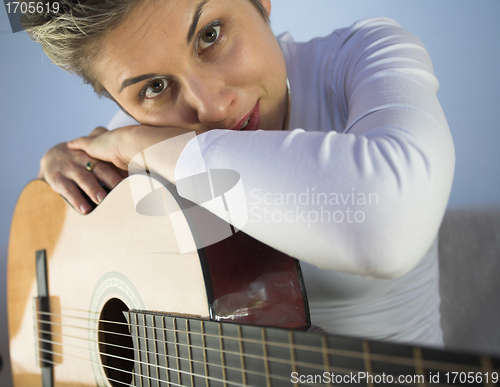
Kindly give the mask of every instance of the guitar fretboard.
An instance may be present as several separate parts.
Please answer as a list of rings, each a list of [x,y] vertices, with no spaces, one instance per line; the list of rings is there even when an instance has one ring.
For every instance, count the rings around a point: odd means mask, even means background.
[[[496,358],[452,353],[434,349],[340,337],[301,331],[223,323],[135,311],[126,312],[134,345],[134,375],[132,385],[137,386],[298,386],[355,385],[368,386],[391,385],[421,386],[458,385],[493,386],[498,384],[500,360]]]

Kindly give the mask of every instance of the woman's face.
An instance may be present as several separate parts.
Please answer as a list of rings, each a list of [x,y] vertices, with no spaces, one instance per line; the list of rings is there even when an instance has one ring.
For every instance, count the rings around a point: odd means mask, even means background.
[[[281,50],[269,26],[254,5],[248,0],[175,0],[159,1],[150,0],[139,3],[124,23],[105,36],[102,54],[95,67],[97,76],[111,96],[128,112],[141,123],[148,125],[177,127],[202,131],[213,129],[278,130],[282,128],[286,91],[286,67]],[[260,0],[266,9],[270,12],[270,0]]]

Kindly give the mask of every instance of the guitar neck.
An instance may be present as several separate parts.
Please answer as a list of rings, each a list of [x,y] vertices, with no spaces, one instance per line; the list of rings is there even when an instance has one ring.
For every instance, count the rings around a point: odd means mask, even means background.
[[[382,384],[410,385],[459,384],[493,386],[499,382],[500,360],[489,357],[446,352],[441,350],[334,336],[302,331],[224,323],[136,311],[125,312],[129,322],[134,345],[134,385],[149,386],[162,380],[167,385],[198,386],[288,386],[348,384],[352,383],[370,386]]]

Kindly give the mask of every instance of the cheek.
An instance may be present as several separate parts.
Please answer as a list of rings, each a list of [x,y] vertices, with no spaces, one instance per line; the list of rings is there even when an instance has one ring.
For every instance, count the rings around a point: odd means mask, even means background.
[[[275,59],[276,53],[270,50],[272,45],[262,41],[261,37],[253,37],[249,39],[242,34],[233,39],[230,46],[227,49],[227,54],[220,57],[220,60],[217,61],[218,73],[224,78],[227,85],[236,86],[256,86],[256,83],[266,82],[271,78],[273,73],[277,73],[280,71],[275,68],[277,64]]]
[[[286,67],[281,49],[274,36],[272,35],[269,36],[265,35],[259,40],[259,44],[249,44],[243,55],[246,59],[246,63],[249,69],[251,68],[257,81],[262,83],[268,93],[272,94],[281,91],[281,86],[286,80]],[[280,90],[275,90],[278,86]]]

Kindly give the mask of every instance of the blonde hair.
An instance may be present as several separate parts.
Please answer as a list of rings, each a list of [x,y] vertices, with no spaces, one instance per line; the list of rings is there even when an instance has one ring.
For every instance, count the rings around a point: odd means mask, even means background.
[[[41,44],[44,51],[53,63],[64,69],[81,77],[85,83],[90,84],[97,94],[110,97],[92,70],[92,64],[97,58],[101,50],[101,43],[104,36],[107,32],[117,27],[122,23],[132,10],[142,0],[48,0],[51,5],[49,9],[57,9],[51,3],[59,3],[58,12],[24,14],[20,20],[32,39]],[[250,0],[262,15],[267,22],[269,22],[269,16],[259,0]]]
[[[93,73],[92,65],[100,50],[100,45],[103,37],[107,32],[116,27],[124,20],[138,0],[57,0],[50,3],[59,2],[59,13],[27,13],[22,16],[21,21],[31,38],[41,44],[44,51],[53,63],[66,70],[83,78],[84,82],[90,84],[99,95],[103,95],[104,89]]]

